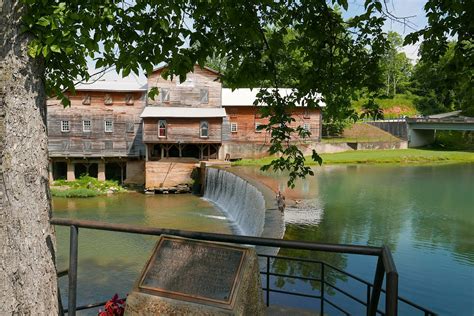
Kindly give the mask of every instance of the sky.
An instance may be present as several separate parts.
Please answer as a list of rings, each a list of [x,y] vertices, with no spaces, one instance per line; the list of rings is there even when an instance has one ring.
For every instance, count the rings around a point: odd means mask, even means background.
[[[427,22],[424,10],[424,6],[427,0],[385,0],[386,2],[388,11],[393,15],[399,17],[408,17],[408,23],[405,24],[387,19],[384,27],[384,31],[394,31],[402,35],[403,37],[416,30],[421,29],[426,26]],[[365,0],[348,0],[349,6],[348,12],[343,15],[346,17],[353,16],[364,12],[364,4]],[[418,56],[419,42],[418,44],[405,46],[402,50],[413,62],[418,59],[417,54]],[[102,78],[106,80],[115,80],[119,79],[119,75],[113,70],[106,73]],[[141,73],[137,76],[132,75],[132,76],[126,80],[137,80],[141,82],[146,82],[145,74]],[[90,73],[95,73],[94,66],[95,62],[89,60],[88,64]]]

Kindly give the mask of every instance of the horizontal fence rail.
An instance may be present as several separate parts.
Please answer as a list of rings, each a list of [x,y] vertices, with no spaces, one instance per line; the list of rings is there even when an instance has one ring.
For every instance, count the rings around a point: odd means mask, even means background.
[[[68,309],[64,311],[71,315],[75,315],[77,310],[87,309],[103,305],[105,303],[96,303],[76,307],[77,286],[78,246],[79,228],[159,236],[164,234],[209,241],[233,243],[249,245],[328,252],[350,254],[366,255],[378,257],[377,266],[373,284],[324,262],[306,259],[258,254],[266,260],[266,270],[260,273],[267,276],[263,290],[266,294],[266,300],[268,305],[270,300],[270,292],[308,297],[320,300],[320,313],[324,315],[324,303],[327,303],[346,315],[350,314],[325,296],[326,287],[329,287],[365,306],[367,310],[367,315],[397,315],[399,300],[421,311],[426,315],[436,315],[435,313],[418,305],[398,296],[398,274],[390,250],[386,247],[379,247],[309,242],[305,241],[295,241],[256,237],[179,230],[137,226],[125,224],[116,224],[93,221],[58,218],[51,218],[50,223],[54,225],[70,227],[70,251],[68,272],[62,272],[61,275],[68,275],[69,286],[68,299]],[[321,268],[321,278],[311,278],[270,272],[270,260],[289,260],[303,262],[309,262],[319,264]],[[270,283],[271,276],[320,282],[321,286],[320,295],[290,292],[271,288]],[[333,284],[325,280],[325,273],[326,269],[332,269],[366,285],[367,289],[366,300],[362,300]],[[381,293],[385,293],[385,311],[378,310],[378,304]],[[384,275],[386,279],[386,289],[382,289]]]

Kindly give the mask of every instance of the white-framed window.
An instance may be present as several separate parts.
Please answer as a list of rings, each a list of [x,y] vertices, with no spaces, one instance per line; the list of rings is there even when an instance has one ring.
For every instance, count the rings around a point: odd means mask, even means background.
[[[104,131],[107,132],[113,132],[113,121],[111,120],[105,120],[104,125]]]
[[[264,125],[261,123],[255,123],[255,132],[257,133],[261,133],[262,131],[262,129],[259,129],[259,126]]]
[[[82,102],[83,105],[90,105],[91,103],[91,96],[89,94],[85,94],[87,95],[84,95]]]
[[[83,120],[83,132],[91,132],[91,120]]]
[[[205,104],[207,104],[209,101],[209,90],[207,89],[200,89],[200,103]]]
[[[160,89],[161,101],[164,102],[169,102],[170,100],[170,90],[167,88],[162,88]]]
[[[207,121],[201,121],[200,124],[200,137],[203,138],[208,138],[209,136],[209,125]]]
[[[70,130],[70,121],[66,120],[62,120],[64,121],[61,121],[61,132],[69,132]]]
[[[311,127],[309,123],[305,123],[304,122],[303,127],[306,131],[310,131]]]
[[[167,137],[167,124],[166,120],[159,120],[158,123],[158,135],[160,138],[164,138]]]
[[[112,105],[113,103],[113,98],[111,94],[110,93],[106,93],[104,97],[104,104],[107,105]]]
[[[238,129],[238,124],[234,122],[231,122],[230,127],[231,125],[231,132],[233,133],[237,133]]]
[[[133,94],[129,93],[131,94],[126,94],[125,97],[125,104],[128,105],[133,105],[134,103],[134,98]]]

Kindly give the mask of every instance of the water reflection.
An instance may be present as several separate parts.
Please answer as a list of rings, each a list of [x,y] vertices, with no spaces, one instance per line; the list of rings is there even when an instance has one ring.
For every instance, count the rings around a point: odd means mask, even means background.
[[[286,239],[310,240],[324,242],[380,246],[386,244],[391,248],[400,273],[400,294],[443,314],[460,315],[472,315],[474,311],[472,296],[474,287],[474,164],[461,165],[415,166],[334,166],[315,169],[316,176],[297,182],[295,190],[284,188],[287,176],[263,173],[255,168],[243,168],[239,171],[255,176],[272,188],[281,188],[288,199],[304,201],[302,210],[297,210],[299,205],[290,206],[285,214],[286,224]],[[363,276],[368,280],[372,280],[375,263],[362,258],[329,254],[311,254],[282,250],[281,255],[297,255],[325,261]],[[274,264],[277,271],[297,271],[309,276],[318,276],[319,272],[285,263]],[[275,285],[288,286],[287,280],[276,280]],[[332,275],[335,282],[344,283],[336,275]],[[314,289],[319,290],[319,284],[311,284]],[[401,309],[407,315],[414,311]]]

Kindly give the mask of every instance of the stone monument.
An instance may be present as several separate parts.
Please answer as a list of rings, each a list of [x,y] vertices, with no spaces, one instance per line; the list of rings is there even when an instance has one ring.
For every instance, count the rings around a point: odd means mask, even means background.
[[[222,243],[208,242],[172,236],[162,235],[158,241],[151,256],[127,299],[125,314],[129,316],[144,315],[262,315],[266,312],[263,301],[257,255],[254,248]]]

